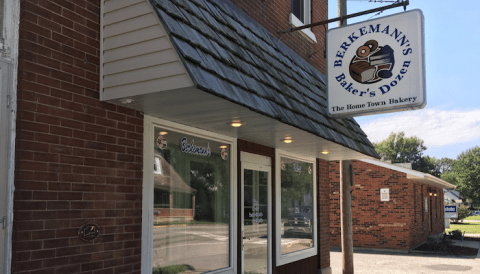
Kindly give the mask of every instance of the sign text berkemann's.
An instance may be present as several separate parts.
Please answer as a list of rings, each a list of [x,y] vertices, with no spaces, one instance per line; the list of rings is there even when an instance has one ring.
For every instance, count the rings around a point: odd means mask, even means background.
[[[406,12],[330,30],[327,34],[327,45],[328,49],[327,60],[328,96],[328,107],[330,116],[337,117],[350,117],[371,114],[423,108],[426,103],[426,97],[424,63],[424,54],[423,15],[420,10]]]

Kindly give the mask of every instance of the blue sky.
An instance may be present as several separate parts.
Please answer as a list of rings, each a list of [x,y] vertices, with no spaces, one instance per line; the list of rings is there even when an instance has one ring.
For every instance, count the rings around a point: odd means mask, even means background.
[[[377,142],[387,138],[390,133],[404,131],[407,136],[416,136],[423,140],[428,149],[423,154],[438,158],[446,157],[455,159],[461,152],[480,144],[480,15],[480,0],[464,0],[460,1],[446,0],[411,0],[407,10],[418,9],[422,10],[425,18],[425,41],[427,104],[425,109],[387,114],[364,116],[355,118],[372,142]],[[347,0],[347,15],[362,11],[392,4],[387,1],[382,3],[366,0]],[[372,18],[374,14],[366,15],[348,20],[348,24],[377,18],[396,13],[403,12],[403,6],[385,11]],[[329,8],[329,18],[337,17],[337,0],[328,0]],[[337,23],[331,23],[329,29],[337,27]]]

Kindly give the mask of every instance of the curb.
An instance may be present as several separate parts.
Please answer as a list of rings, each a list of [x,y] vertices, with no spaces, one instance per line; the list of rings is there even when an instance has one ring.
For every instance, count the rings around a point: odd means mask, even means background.
[[[404,255],[409,253],[409,250],[402,250],[388,249],[370,248],[354,247],[353,250],[354,253],[362,253],[381,254],[400,254]],[[330,247],[330,252],[342,252],[342,248],[340,247]]]

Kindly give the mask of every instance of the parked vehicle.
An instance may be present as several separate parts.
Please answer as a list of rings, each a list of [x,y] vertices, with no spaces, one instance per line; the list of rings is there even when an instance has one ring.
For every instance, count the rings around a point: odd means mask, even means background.
[[[287,238],[293,237],[300,238],[312,238],[312,219],[313,213],[311,207],[306,206],[300,208],[300,211],[296,213],[292,213],[284,224],[284,237]]]

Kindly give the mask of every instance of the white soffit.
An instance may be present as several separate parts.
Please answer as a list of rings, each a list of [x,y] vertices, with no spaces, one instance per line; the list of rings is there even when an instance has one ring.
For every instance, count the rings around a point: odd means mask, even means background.
[[[335,160],[353,160],[367,157],[366,155],[333,142],[326,140],[304,130],[291,126],[232,102],[192,87],[173,90],[164,91],[159,94],[154,93],[129,97],[134,101],[124,106],[141,111],[150,116],[209,131],[279,149],[294,154],[323,159],[330,161]],[[238,128],[234,128],[229,124],[235,120],[240,120],[244,125]],[[294,141],[289,144],[282,142],[286,137],[290,137]],[[329,154],[322,154],[326,149]]]

